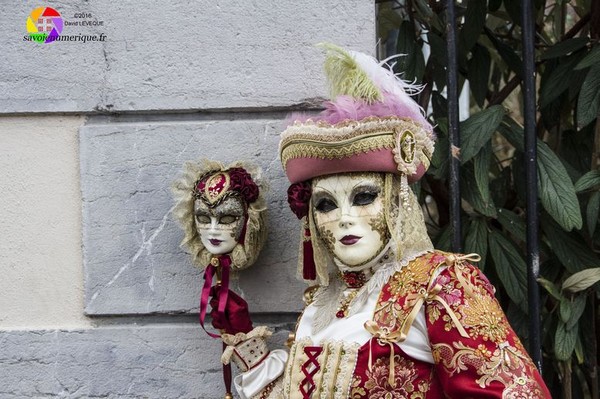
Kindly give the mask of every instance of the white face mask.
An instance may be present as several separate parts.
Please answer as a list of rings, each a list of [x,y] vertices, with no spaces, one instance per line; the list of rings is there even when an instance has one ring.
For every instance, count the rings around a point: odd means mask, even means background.
[[[202,200],[196,200],[194,205],[196,226],[202,243],[209,252],[214,255],[220,255],[230,253],[238,243],[245,219],[244,216],[244,208],[241,200],[235,197],[229,197],[213,208],[208,207]]]
[[[382,175],[375,173],[363,173],[359,174],[342,174],[328,176],[314,180],[312,192],[313,216],[319,235],[331,253],[346,266],[361,266],[376,257],[383,249],[388,240],[384,213],[383,194],[384,181]]]

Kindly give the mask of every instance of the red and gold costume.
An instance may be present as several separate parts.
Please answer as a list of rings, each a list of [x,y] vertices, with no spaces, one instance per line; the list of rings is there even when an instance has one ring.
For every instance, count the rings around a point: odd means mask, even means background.
[[[429,252],[416,258],[391,276],[379,293],[372,320],[362,327],[372,336],[364,343],[328,339],[316,345],[307,337],[294,341],[284,375],[269,385],[269,395],[255,397],[289,398],[373,398],[422,399],[455,398],[545,398],[551,397],[533,363],[509,324],[494,295],[494,290],[484,275],[475,267],[459,256],[438,252]],[[431,360],[416,359],[406,352],[414,353],[414,343],[407,347],[402,346],[418,313],[424,311],[426,330],[432,356]]]
[[[549,392],[494,296],[494,289],[479,269],[471,264],[479,259],[477,254],[459,255],[435,251],[428,236],[420,206],[408,185],[423,176],[433,154],[434,135],[420,108],[407,94],[419,89],[403,82],[369,56],[327,45],[328,56],[325,69],[333,88],[333,100],[324,104],[325,110],[316,118],[296,121],[282,133],[280,153],[285,172],[292,184],[287,194],[291,209],[303,222],[299,267],[301,274],[312,286],[307,292],[307,305],[299,320],[289,352],[273,351],[263,360],[247,368],[248,361],[239,362],[244,372],[233,380],[242,398],[329,399],[389,399],[550,398]],[[225,339],[241,351],[244,337]],[[252,345],[254,353],[264,346]],[[251,360],[251,353],[239,356]]]
[[[394,340],[398,333],[402,336],[403,323],[410,322],[410,315],[417,306],[425,306],[426,324],[434,361],[434,365],[414,361],[400,351],[393,354],[400,360],[401,381],[396,380],[397,394],[390,396],[400,398],[435,398],[452,397],[470,398],[550,398],[549,394],[537,370],[507,320],[494,295],[494,289],[483,274],[475,267],[455,255],[434,252],[415,259],[405,268],[393,276],[381,292],[374,319],[382,338],[377,340],[380,346]],[[371,387],[383,388],[377,381],[377,372],[368,368],[360,373],[355,373],[355,386],[365,388],[366,396],[355,395],[359,390],[351,392],[351,397],[378,397]],[[384,354],[380,359],[379,367],[386,368],[385,361],[389,354]]]

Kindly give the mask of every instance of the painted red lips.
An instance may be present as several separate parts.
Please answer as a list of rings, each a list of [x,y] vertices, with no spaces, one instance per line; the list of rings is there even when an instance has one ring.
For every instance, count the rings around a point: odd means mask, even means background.
[[[222,240],[214,239],[209,239],[209,241],[212,245],[217,246],[219,246],[222,242]]]
[[[348,236],[344,236],[340,241],[343,245],[348,245],[346,246],[352,245],[358,242],[362,237],[355,236],[351,235],[346,235]]]

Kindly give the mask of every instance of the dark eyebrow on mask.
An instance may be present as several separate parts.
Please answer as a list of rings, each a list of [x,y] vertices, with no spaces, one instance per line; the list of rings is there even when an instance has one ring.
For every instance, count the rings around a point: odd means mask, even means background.
[[[365,192],[375,194],[379,194],[381,191],[380,187],[370,183],[359,183],[358,185],[352,188],[351,194],[350,198],[354,198],[355,195],[359,193],[363,193]]]
[[[312,198],[311,199],[313,203],[313,204],[317,204],[321,199],[325,198],[334,199],[334,195],[329,191],[321,187],[315,187]]]

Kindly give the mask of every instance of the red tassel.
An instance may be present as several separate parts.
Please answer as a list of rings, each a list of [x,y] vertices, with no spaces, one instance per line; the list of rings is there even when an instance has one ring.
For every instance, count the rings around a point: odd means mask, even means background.
[[[312,246],[310,230],[306,228],[304,233],[303,242],[303,278],[306,280],[316,280],[316,266],[314,261],[314,257],[313,246]]]

